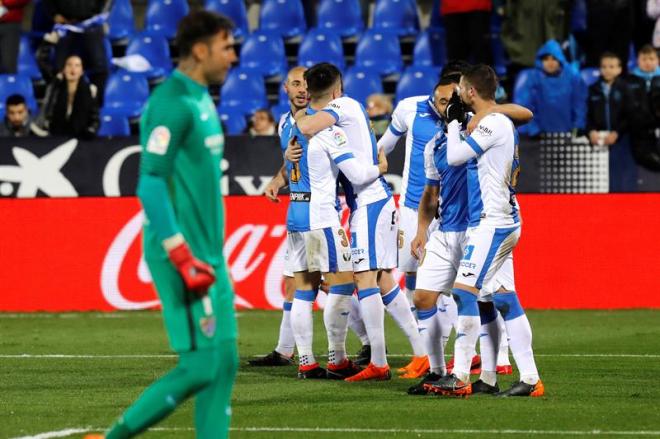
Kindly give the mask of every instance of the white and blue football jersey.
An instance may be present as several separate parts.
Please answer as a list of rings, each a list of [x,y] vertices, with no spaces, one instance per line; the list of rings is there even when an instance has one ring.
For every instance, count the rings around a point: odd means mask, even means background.
[[[377,143],[371,127],[369,118],[363,106],[357,101],[348,97],[340,97],[332,101],[323,109],[335,118],[336,126],[340,127],[346,134],[351,152],[360,163],[378,165],[378,154]],[[359,206],[363,206],[391,197],[390,189],[384,178],[380,177],[375,181],[361,185],[351,182],[347,179],[341,179],[346,195],[346,202],[353,212]]]
[[[520,224],[519,206],[514,193],[519,171],[518,133],[511,120],[501,113],[492,113],[482,118],[477,127],[465,141],[457,140],[458,123],[452,122],[449,127],[449,141],[454,140],[455,144],[448,146],[456,148],[456,152],[463,154],[467,151],[467,173],[469,221],[470,228],[482,224],[498,227],[514,226]]]
[[[385,147],[387,154],[391,151],[399,137],[406,134],[404,167],[402,178],[401,195],[399,201],[399,206],[405,206],[417,211],[421,196],[423,192],[425,183],[424,166],[424,155],[426,147],[444,127],[444,122],[434,108],[429,96],[417,96],[404,99],[397,105],[392,115],[392,119],[388,129],[389,133],[382,136],[378,143],[379,147]]]

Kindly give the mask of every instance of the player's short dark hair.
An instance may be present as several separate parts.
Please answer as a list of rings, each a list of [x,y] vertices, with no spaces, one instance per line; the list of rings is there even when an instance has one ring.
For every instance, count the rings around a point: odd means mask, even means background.
[[[316,64],[304,72],[304,78],[306,82],[308,91],[311,96],[317,96],[326,92],[339,81],[341,81],[341,72],[336,66],[330,63],[323,62]]]
[[[487,100],[494,100],[496,91],[498,86],[498,79],[496,73],[490,66],[483,64],[479,64],[469,68],[463,75],[464,80],[468,82],[476,91],[481,98]]]
[[[638,55],[647,54],[645,55],[652,54],[657,54],[657,52],[655,48],[650,44],[645,44],[639,49],[638,54]]]
[[[434,88],[434,90],[438,88],[440,86],[444,86],[452,84],[459,84],[461,78],[461,74],[457,73],[452,73],[454,74],[450,74],[442,76]]]
[[[12,94],[6,98],[5,106],[7,107],[11,106],[15,106],[23,104],[27,104],[25,99],[22,95],[18,94]]]
[[[461,75],[472,66],[467,61],[461,60],[451,60],[442,68],[441,75],[442,76],[457,74]]]
[[[612,59],[616,59],[619,63],[620,67],[622,64],[621,58],[615,53],[610,51],[606,51],[601,54],[599,60],[599,64],[604,59],[610,58]]]
[[[233,22],[228,18],[223,15],[214,12],[203,10],[198,10],[190,13],[181,20],[178,25],[175,41],[181,57],[186,57],[190,55],[193,47],[196,43],[207,40],[220,32],[230,34],[234,28]]]

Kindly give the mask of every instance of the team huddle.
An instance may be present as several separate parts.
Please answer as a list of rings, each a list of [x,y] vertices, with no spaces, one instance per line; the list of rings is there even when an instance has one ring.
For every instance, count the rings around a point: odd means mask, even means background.
[[[275,202],[280,188],[289,185],[290,199],[287,216],[288,246],[284,276],[286,294],[278,344],[272,353],[249,362],[256,366],[292,365],[295,348],[298,352],[298,378],[341,379],[348,382],[391,379],[385,345],[384,312],[388,312],[409,340],[414,356],[408,365],[396,371],[404,378],[422,378],[419,383],[410,387],[407,393],[464,396],[481,392],[503,396],[541,396],[545,392],[533,358],[531,327],[516,295],[512,252],[521,234],[521,218],[514,190],[519,170],[517,125],[531,121],[531,111],[513,104],[495,105],[494,95],[498,85],[495,73],[486,65],[448,64],[430,95],[407,98],[398,103],[387,131],[377,142],[362,104],[343,95],[341,73],[333,64],[321,63],[310,68],[296,67],[289,72],[285,86],[292,110],[281,118],[278,130],[285,162],[267,187],[266,195]],[[313,353],[313,305],[320,287],[328,294],[323,314],[328,342],[327,366],[322,368]],[[404,134],[406,147],[399,209],[383,176],[388,171],[387,157]],[[509,390],[499,391],[497,373],[512,373],[507,354],[510,348],[521,377]],[[350,361],[345,350],[349,327],[363,343],[356,359]],[[341,225],[340,189],[350,210],[349,233]],[[454,359],[445,363],[445,346],[453,328],[455,334]],[[395,268],[405,273],[405,295],[391,272]],[[470,382],[470,373],[481,373],[478,381]],[[475,355],[478,341],[481,355]]]

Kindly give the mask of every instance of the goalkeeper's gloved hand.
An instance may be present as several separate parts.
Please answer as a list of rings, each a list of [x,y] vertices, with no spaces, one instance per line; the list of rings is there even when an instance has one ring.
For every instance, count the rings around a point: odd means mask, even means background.
[[[448,123],[453,122],[451,121],[456,120],[461,124],[465,121],[466,115],[466,108],[456,90],[455,90],[452,95],[447,106],[445,113],[446,118]]]
[[[185,241],[182,242],[168,250],[168,256],[170,260],[182,277],[186,287],[200,298],[206,295],[210,287],[215,281],[215,274],[212,266],[194,257]]]

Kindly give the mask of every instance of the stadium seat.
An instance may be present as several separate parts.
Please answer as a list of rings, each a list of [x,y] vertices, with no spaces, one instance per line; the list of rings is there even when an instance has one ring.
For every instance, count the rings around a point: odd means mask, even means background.
[[[135,32],[135,26],[133,16],[133,8],[130,0],[114,0],[110,12],[107,22],[109,29],[108,36],[112,42],[120,41],[131,37]]]
[[[30,41],[27,35],[21,35],[17,64],[17,70],[18,74],[24,75],[29,77],[33,80],[42,80],[43,78],[31,48]]]
[[[257,71],[262,75],[268,77],[278,75],[282,75],[286,73],[287,63],[284,44],[282,38],[277,34],[269,32],[259,31],[255,31],[246,38],[241,47],[240,54],[240,67]]]
[[[285,38],[289,38],[302,35],[306,29],[306,25],[303,8],[301,0],[265,0],[261,3],[259,25],[260,30],[276,32]]]
[[[23,75],[0,74],[0,119],[4,118],[5,112],[5,102],[8,96],[15,94],[20,94],[25,98],[27,106],[30,110],[32,115],[36,115],[38,110],[37,102],[35,98],[31,78]]]
[[[375,7],[373,21],[373,28],[382,30],[384,29],[396,32],[399,36],[414,35],[418,33],[420,28],[417,10],[415,3],[408,0],[377,0]]]
[[[513,98],[514,102],[521,88],[525,86],[529,79],[532,73],[536,69],[530,68],[528,69],[524,69],[519,72],[516,77],[513,90]]]
[[[161,35],[169,39],[173,39],[176,33],[178,23],[189,11],[188,0],[149,0],[145,18],[146,25],[144,29],[154,34]]]
[[[362,17],[361,5],[359,0],[322,0],[318,6],[317,13],[317,26],[321,29],[328,30],[336,33],[343,37],[351,37],[356,35],[364,29],[364,21]]]
[[[244,0],[205,0],[205,9],[225,15],[232,20],[235,26],[234,35],[235,39],[244,39],[249,33],[249,28],[246,9]]]
[[[142,32],[132,37],[129,42],[126,51],[126,55],[141,55],[148,60],[151,65],[151,69],[146,73],[149,79],[161,78],[167,76],[173,68],[172,61],[170,56],[169,45],[167,40],[164,36],[147,32]]]
[[[232,135],[243,134],[247,127],[247,122],[245,113],[239,109],[219,106],[218,111],[219,117],[225,129],[225,134]]]
[[[439,72],[435,67],[415,66],[410,66],[405,70],[397,84],[395,97],[397,102],[405,98],[413,96],[428,95],[432,93],[434,87],[438,81],[439,77]]]
[[[433,0],[432,8],[430,15],[430,21],[428,29],[443,29],[444,25],[440,11],[440,0]]]
[[[383,32],[375,29],[371,29],[364,32],[359,41],[356,49],[355,62],[356,66],[376,70],[382,75],[387,75],[401,72],[403,65],[399,40],[396,34],[391,32]]]
[[[278,104],[271,107],[271,112],[273,115],[275,121],[278,125],[280,119],[282,115],[290,111],[290,107],[289,103],[285,103],[287,104]]]
[[[267,96],[264,81],[261,75],[256,72],[238,67],[231,70],[227,76],[226,80],[221,89],[220,96],[220,106],[223,108],[232,108],[241,110],[245,114],[250,114],[258,109],[267,107]]]
[[[289,100],[288,95],[284,89],[283,85],[286,80],[282,82],[282,83],[279,88],[279,95],[278,104],[282,104],[289,105]]]
[[[106,84],[103,113],[115,116],[123,116],[131,118],[138,117],[142,112],[144,106],[149,96],[149,86],[145,75],[138,73],[133,73],[122,70],[119,70],[111,75]]]
[[[33,3],[33,9],[30,30],[30,37],[34,39],[41,39],[45,33],[50,32],[53,27],[53,21],[51,17],[44,9],[43,2],[40,0],[35,0]]]
[[[379,73],[373,70],[356,67],[351,67],[343,78],[344,93],[348,96],[360,102],[361,104],[366,105],[366,101],[368,96],[375,93],[383,93],[383,85]]]
[[[505,76],[506,74],[507,66],[509,63],[505,49],[499,34],[491,34],[491,46],[493,58],[493,65],[494,69],[498,76]]]
[[[101,137],[125,137],[130,135],[130,126],[127,118],[123,116],[108,114],[101,114],[101,122],[99,130],[97,134]]]
[[[425,31],[421,32],[418,37],[415,44],[413,54],[413,65],[441,67],[446,63],[446,51],[444,30],[430,28]]]
[[[342,43],[340,36],[331,32],[319,29],[311,29],[305,36],[300,44],[298,56],[298,65],[309,67],[320,62],[328,62],[334,64],[342,71],[344,67],[344,55]]]
[[[582,78],[587,87],[588,87],[595,83],[599,79],[600,73],[599,68],[591,67],[584,68],[579,72]]]

